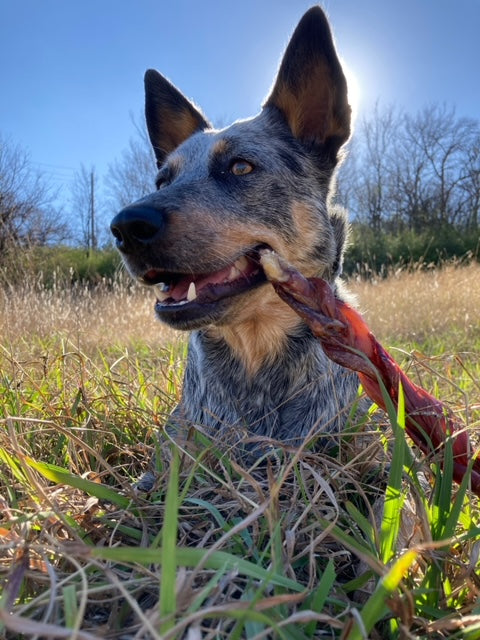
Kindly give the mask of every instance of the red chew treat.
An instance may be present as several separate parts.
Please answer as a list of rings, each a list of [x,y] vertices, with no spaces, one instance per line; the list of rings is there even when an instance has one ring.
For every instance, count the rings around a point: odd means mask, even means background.
[[[331,287],[325,280],[318,278],[306,278],[272,253],[267,258],[263,255],[261,261],[267,276],[272,283],[278,295],[300,315],[319,339],[327,356],[338,364],[357,372],[364,389],[371,399],[382,408],[386,408],[379,382],[380,378],[396,408],[400,383],[404,394],[407,433],[418,447],[427,454],[444,445],[447,436],[452,436],[454,465],[453,474],[455,482],[460,483],[466,472],[471,454],[470,443],[464,426],[443,403],[410,380],[395,361],[376,339],[359,313],[346,303],[336,298]],[[480,459],[474,461],[471,477],[471,490],[480,497]]]

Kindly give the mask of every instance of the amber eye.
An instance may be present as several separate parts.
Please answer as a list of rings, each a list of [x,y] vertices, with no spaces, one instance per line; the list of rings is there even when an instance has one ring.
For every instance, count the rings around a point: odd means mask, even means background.
[[[254,166],[249,162],[242,159],[238,159],[233,161],[230,167],[231,173],[237,176],[242,176],[250,173],[254,170]]]

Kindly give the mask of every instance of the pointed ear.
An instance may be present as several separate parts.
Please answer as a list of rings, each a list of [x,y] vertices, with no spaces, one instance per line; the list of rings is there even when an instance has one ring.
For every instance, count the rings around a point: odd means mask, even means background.
[[[325,144],[335,160],[339,147],[348,139],[350,132],[351,109],[348,103],[346,80],[336,53],[331,32],[325,15],[319,7],[312,7],[303,17],[297,27],[286,49],[272,93],[264,106],[275,106],[282,112],[295,136],[303,141],[318,144]]]
[[[157,161],[157,167],[161,166],[166,156],[194,133],[210,127],[208,122],[197,108],[173,85],[156,70],[148,70],[145,75],[145,91],[146,97],[145,112],[148,131]]]

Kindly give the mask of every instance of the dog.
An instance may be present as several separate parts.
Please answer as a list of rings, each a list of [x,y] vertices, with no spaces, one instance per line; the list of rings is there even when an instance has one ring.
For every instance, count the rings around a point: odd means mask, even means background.
[[[300,318],[277,296],[259,264],[259,251],[268,246],[308,277],[318,276],[329,280],[340,298],[344,295],[339,280],[347,235],[346,213],[331,203],[336,168],[341,158],[342,147],[350,136],[351,117],[346,80],[336,52],[329,24],[322,10],[315,5],[302,17],[287,46],[273,87],[259,114],[220,130],[214,130],[200,110],[155,69],[145,72],[147,126],[158,168],[156,191],[119,212],[111,223],[111,230],[128,271],[139,281],[156,289],[155,313],[161,321],[174,328],[191,331],[181,401],[167,422],[170,429],[198,426],[216,437],[271,439],[298,447],[309,434],[338,433],[343,429],[358,392],[358,376],[329,361],[318,342]]]

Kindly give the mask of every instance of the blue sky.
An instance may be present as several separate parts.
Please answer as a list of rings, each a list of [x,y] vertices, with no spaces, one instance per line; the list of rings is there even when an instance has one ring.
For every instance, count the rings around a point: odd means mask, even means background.
[[[135,0],[23,0],[19,2],[0,0],[0,70],[1,74],[0,133],[30,150],[32,161],[60,184],[68,182],[80,164],[95,165],[101,176],[135,133],[130,114],[139,115],[143,108],[143,73],[149,67],[157,68],[198,104],[211,120],[224,122],[256,114],[272,83],[283,50],[298,20],[312,2],[301,0],[202,0]],[[360,89],[360,114],[367,113],[376,99],[413,111],[435,101],[456,105],[457,114],[480,119],[480,0],[326,0],[322,5],[330,17],[340,55],[354,74]]]

